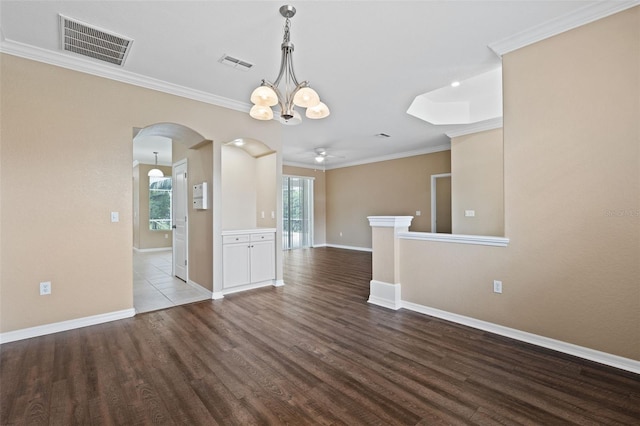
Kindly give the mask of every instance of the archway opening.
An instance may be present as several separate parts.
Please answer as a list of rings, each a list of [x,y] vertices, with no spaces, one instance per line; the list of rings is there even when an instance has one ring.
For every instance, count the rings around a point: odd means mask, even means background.
[[[157,123],[146,127],[133,129],[133,262],[134,266],[133,289],[134,307],[138,313],[160,309],[210,298],[211,290],[194,278],[189,259],[190,234],[189,209],[191,181],[189,177],[189,163],[196,163],[193,168],[201,176],[211,176],[212,170],[202,170],[202,162],[193,159],[211,157],[211,153],[199,155],[197,147],[201,147],[208,142],[201,134],[186,126],[174,123]],[[197,236],[205,241],[198,241],[198,246],[211,246],[212,236]],[[149,175],[151,169],[160,170],[155,176]]]

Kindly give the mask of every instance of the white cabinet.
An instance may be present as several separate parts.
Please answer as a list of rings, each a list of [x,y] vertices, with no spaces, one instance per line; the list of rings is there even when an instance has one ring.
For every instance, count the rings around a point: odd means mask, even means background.
[[[275,232],[256,232],[255,233],[223,235],[223,285],[224,289],[269,281],[275,279]]]

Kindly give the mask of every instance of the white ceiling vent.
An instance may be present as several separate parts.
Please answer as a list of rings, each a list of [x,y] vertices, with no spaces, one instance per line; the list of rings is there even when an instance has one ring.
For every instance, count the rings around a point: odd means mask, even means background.
[[[102,61],[122,66],[130,50],[133,40],[115,33],[98,28],[59,14],[60,20],[61,49],[65,51],[71,52]]]
[[[220,63],[224,64],[243,71],[248,71],[253,65],[253,64],[231,56],[224,54],[219,60]]]

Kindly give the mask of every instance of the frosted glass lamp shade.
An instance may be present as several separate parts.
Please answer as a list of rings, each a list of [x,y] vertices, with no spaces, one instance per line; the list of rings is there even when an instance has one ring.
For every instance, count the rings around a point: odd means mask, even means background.
[[[326,117],[330,114],[330,110],[324,103],[320,102],[317,106],[311,107],[306,109],[306,117],[312,119],[321,119]]]
[[[150,177],[164,177],[164,173],[159,169],[156,168],[149,170],[148,175]]]
[[[276,105],[278,102],[278,98],[276,92],[271,88],[267,86],[260,86],[252,92],[250,100],[254,104],[259,106],[270,107]]]
[[[271,120],[273,117],[273,113],[272,109],[268,106],[254,105],[250,110],[250,116],[255,119],[262,120]]]
[[[320,98],[316,91],[308,87],[303,87],[296,92],[294,96],[293,101],[294,105],[301,107],[306,108],[317,106],[320,102]]]

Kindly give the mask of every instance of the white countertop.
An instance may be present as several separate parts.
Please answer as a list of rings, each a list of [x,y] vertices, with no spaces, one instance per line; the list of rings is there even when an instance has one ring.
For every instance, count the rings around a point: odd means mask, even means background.
[[[249,229],[244,229],[224,230],[221,232],[222,236],[233,235],[239,235],[263,233],[275,233],[277,228],[251,228]]]

